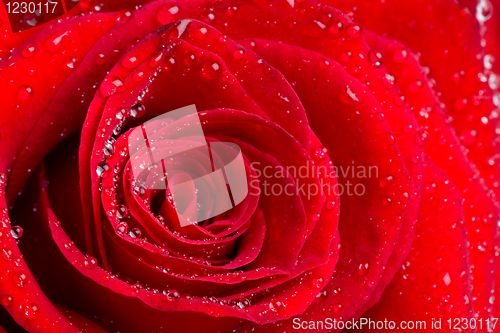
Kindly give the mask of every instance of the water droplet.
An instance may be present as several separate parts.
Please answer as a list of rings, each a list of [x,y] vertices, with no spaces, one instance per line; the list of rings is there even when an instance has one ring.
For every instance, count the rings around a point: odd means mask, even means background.
[[[343,103],[347,105],[353,104],[354,102],[358,102],[359,100],[355,94],[352,91],[349,86],[347,86],[345,92],[343,89],[340,93],[340,98],[342,102]]]
[[[145,77],[145,73],[142,71],[137,71],[139,72],[134,72],[134,73],[132,77],[135,82],[137,82],[142,81]]]
[[[408,54],[407,50],[400,48],[399,48],[395,50],[393,54],[393,60],[396,62],[404,62],[407,58]]]
[[[376,52],[372,51],[371,50],[368,54],[368,58],[373,67],[379,67],[383,64],[382,63]]]
[[[24,306],[24,315],[28,318],[34,318],[37,314],[39,311],[39,307],[35,303],[31,303]]]
[[[128,209],[125,205],[121,205],[121,204],[117,206],[117,210],[116,215],[119,219],[123,219],[127,217],[128,215]]]
[[[318,148],[315,151],[315,157],[319,159],[324,159],[328,157],[329,155],[329,149],[327,147],[323,146]]]
[[[343,25],[342,23],[337,21],[330,25],[329,30],[330,33],[335,35],[339,33],[343,30]]]
[[[359,38],[361,37],[362,29],[359,25],[355,24],[348,26],[346,31],[348,35],[352,37],[353,38]]]
[[[146,110],[145,106],[141,104],[136,104],[131,108],[130,115],[135,118],[140,118],[145,115]]]
[[[13,302],[13,297],[8,295],[7,295],[2,298],[1,303],[4,307],[6,307],[10,306]]]
[[[331,65],[330,61],[326,59],[321,57],[319,60],[319,64],[321,68],[326,69],[330,68],[331,66]]]
[[[422,87],[422,81],[417,79],[418,80],[412,80],[414,81],[410,82],[409,87],[410,90],[415,93],[419,91]]]
[[[358,272],[360,276],[366,276],[368,274],[369,270],[369,263],[361,263],[358,268]]]
[[[181,10],[179,6],[177,5],[167,4],[169,5],[164,5],[158,8],[156,15],[156,19],[159,24],[164,25],[168,24],[175,20],[175,17],[179,14]]]
[[[337,313],[341,311],[342,307],[342,305],[340,304],[336,304],[335,306],[334,304],[333,310],[336,314]]]
[[[203,64],[202,69],[202,76],[209,80],[212,80],[216,78],[220,75],[221,71],[219,63],[213,60],[208,60]]]
[[[332,200],[328,201],[326,205],[327,209],[334,209],[336,205],[336,201],[335,200]]]
[[[94,59],[96,64],[99,65],[103,65],[105,62],[106,64],[107,56],[101,53],[99,54],[97,54]]]
[[[116,92],[119,87],[123,86],[123,83],[119,78],[115,77],[107,77],[102,83],[100,89],[100,93],[101,93],[103,97],[108,97],[112,95]]]
[[[129,10],[124,9],[119,12],[117,16],[117,22],[121,24],[124,24],[130,21],[133,15]]]
[[[405,104],[405,100],[406,100],[404,96],[402,95],[398,95],[394,97],[394,104],[397,106],[401,107]]]
[[[128,224],[124,222],[122,222],[118,224],[116,228],[116,233],[120,235],[126,234],[128,230]]]
[[[148,65],[150,68],[154,68],[161,64],[164,58],[164,52],[161,52],[159,53],[149,61]]]
[[[387,133],[386,137],[389,144],[394,144],[395,142],[395,138],[393,134],[389,133]]]
[[[382,188],[387,186],[387,185],[393,181],[393,177],[391,176],[389,176],[385,178],[379,180],[379,184]]]
[[[72,69],[76,68],[75,67],[75,63],[76,65],[77,59],[75,58],[70,58],[72,59],[68,59],[65,64],[67,68]]]
[[[281,301],[277,299],[272,299],[268,306],[271,311],[276,312],[277,312],[284,308],[284,303]]]
[[[324,283],[324,279],[320,277],[313,280],[313,285],[314,287],[319,289],[323,287]]]
[[[132,228],[128,234],[130,237],[135,238],[139,238],[141,237],[141,233],[140,229],[136,228]]]
[[[11,261],[13,258],[14,254],[12,250],[9,248],[7,247],[2,250],[2,257],[7,261]]]
[[[13,281],[15,285],[21,288],[25,286],[29,282],[29,278],[27,274],[23,271],[17,271],[13,273],[12,278]]]
[[[492,15],[493,11],[493,7],[489,0],[480,0],[477,5],[476,8],[476,19],[478,20],[480,24],[484,24],[484,22],[490,19]]]
[[[169,302],[175,302],[179,301],[181,297],[180,293],[176,290],[167,290],[163,291],[163,293],[166,297]]]
[[[491,224],[491,223],[493,219],[493,214],[489,213],[488,215],[488,213],[484,213],[482,217],[482,219],[483,223],[487,225]]]
[[[451,278],[449,273],[446,273],[443,278],[443,281],[446,286],[449,286],[451,283]]]
[[[96,174],[97,172],[98,177],[106,178],[109,174],[109,168],[108,164],[104,161],[99,163],[96,169]]]
[[[424,191],[429,194],[435,193],[436,187],[437,189],[437,184],[433,182],[431,183],[427,183],[424,188]]]
[[[213,13],[209,13],[206,18],[205,21],[206,22],[211,24],[215,22],[215,15]]]
[[[429,138],[429,134],[425,131],[416,134],[415,138],[416,142],[418,145],[422,145],[428,142]]]
[[[34,93],[33,89],[30,86],[24,85],[19,88],[18,95],[19,99],[23,100],[27,100],[33,97]]]
[[[27,45],[29,46],[24,47],[21,53],[24,58],[29,58],[35,55],[35,54],[37,50],[36,46],[32,45]]]
[[[468,100],[466,98],[462,98],[462,99],[457,100],[454,105],[457,110],[460,111],[464,110],[468,103]]]
[[[21,226],[15,225],[16,226],[12,226],[11,233],[12,237],[17,240],[21,238],[23,234],[23,230]]]
[[[486,55],[485,55],[483,59],[485,69],[492,69],[493,65],[495,62],[495,57],[492,55],[488,54]]]
[[[387,73],[382,77],[382,81],[385,87],[391,89],[389,88],[393,88],[395,84],[395,77],[392,75]]]
[[[208,31],[207,28],[203,27],[202,27],[195,29],[194,34],[195,38],[200,40],[206,38],[207,36]]]
[[[391,198],[387,197],[383,199],[382,202],[383,205],[386,206],[390,205],[392,201]]]
[[[63,33],[55,36],[52,36],[48,38],[44,41],[44,48],[48,51],[52,53],[56,53],[57,52],[61,49],[63,42],[68,35],[69,35],[69,31],[67,31]]]
[[[89,256],[85,258],[84,263],[84,267],[88,268],[89,269],[93,269],[97,267],[97,259],[93,257]]]
[[[242,59],[244,55],[244,51],[242,50],[235,50],[233,53],[233,57],[236,59]]]
[[[123,67],[129,69],[137,67],[140,64],[136,56],[130,55],[131,56],[127,56],[122,59],[121,64]]]

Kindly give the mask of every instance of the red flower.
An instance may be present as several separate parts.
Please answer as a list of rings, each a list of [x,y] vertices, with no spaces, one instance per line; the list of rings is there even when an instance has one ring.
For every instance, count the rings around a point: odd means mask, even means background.
[[[8,6],[0,8],[2,29],[7,29],[0,45],[1,118],[0,125],[1,177],[0,286],[3,326],[10,331],[20,326],[31,332],[110,332],[281,332],[295,330],[337,331],[352,327],[386,329],[412,327],[431,331],[438,320],[446,331],[470,330],[474,321],[480,333],[494,329],[498,312],[497,257],[499,253],[500,133],[497,64],[497,19],[488,0],[474,1],[358,1],[354,0],[198,1],[82,1],[60,21],[13,34],[9,29],[20,30],[31,17],[7,17]]]

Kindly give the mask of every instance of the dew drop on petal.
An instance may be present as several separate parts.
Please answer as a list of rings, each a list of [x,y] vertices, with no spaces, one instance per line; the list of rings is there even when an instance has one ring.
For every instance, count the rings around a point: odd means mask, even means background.
[[[16,226],[12,226],[11,233],[12,237],[17,240],[21,238],[23,234],[23,230],[21,226],[15,225]]]
[[[17,271],[13,273],[12,278],[13,281],[16,286],[21,288],[25,286],[26,286],[29,281],[29,278],[27,274],[23,271]]]
[[[1,302],[2,306],[6,307],[10,306],[13,302],[13,297],[9,295],[5,295],[1,300]]]
[[[338,34],[339,33],[343,30],[343,25],[342,23],[337,21],[330,25],[329,30],[330,33],[334,35]]]
[[[449,273],[446,273],[443,278],[443,281],[446,286],[449,286],[451,283],[451,278]]]
[[[116,233],[120,235],[126,234],[128,231],[128,224],[124,222],[122,222],[118,224],[116,228]]]
[[[468,100],[466,98],[462,98],[462,99],[457,100],[454,105],[456,110],[460,111],[464,110],[468,103]]]
[[[355,24],[348,26],[346,31],[349,36],[353,38],[359,38],[361,37],[362,29],[359,25]]]
[[[319,159],[324,159],[328,157],[329,155],[329,149],[327,147],[323,146],[322,147],[318,147],[315,151],[315,157]]]
[[[270,310],[274,312],[277,312],[284,308],[284,306],[283,302],[277,299],[272,299],[268,306]]]
[[[107,59],[106,55],[105,55],[101,53],[95,56],[94,60],[97,65],[101,65],[105,64]]]
[[[323,287],[324,283],[324,279],[320,277],[313,280],[313,285],[314,287],[319,289]]]
[[[146,110],[145,106],[141,104],[137,104],[133,106],[130,111],[130,115],[135,118],[140,118],[145,115]]]
[[[118,78],[114,77],[109,77],[103,81],[100,87],[100,93],[101,93],[103,97],[108,97],[112,95],[116,92],[119,87],[123,86],[123,82]]]
[[[350,88],[348,85],[346,88],[346,90],[342,90],[340,93],[340,98],[342,102],[343,103],[347,105],[353,104],[354,102],[358,102],[359,100],[355,94]]]
[[[11,261],[13,258],[14,254],[11,248],[5,247],[7,248],[2,249],[2,255],[3,259],[7,261]]]
[[[128,215],[128,209],[125,205],[121,205],[121,204],[117,206],[117,210],[116,215],[119,219],[123,219],[127,217]]]
[[[233,53],[233,57],[236,59],[242,59],[244,55],[244,51],[240,49],[241,50],[235,50]]]
[[[109,167],[107,163],[103,161],[104,162],[101,162],[97,165],[96,172],[98,176],[99,177],[106,178],[109,174]]]
[[[36,46],[32,45],[27,45],[29,46],[24,47],[21,53],[24,58],[29,58],[35,55],[35,54],[37,50]]]
[[[327,209],[334,209],[336,206],[336,202],[335,200],[331,200],[327,202],[326,205]]]
[[[65,38],[69,35],[69,31],[67,31],[63,33],[55,36],[52,36],[48,38],[44,41],[44,49],[48,51],[49,52],[54,53],[58,52],[61,48]]]
[[[19,99],[23,100],[27,100],[33,97],[34,93],[33,89],[30,86],[24,85],[20,87],[18,91],[18,95]]]
[[[213,60],[208,60],[203,64],[202,69],[202,73],[203,77],[209,80],[212,80],[216,78],[220,75],[221,71],[221,69],[219,63]]]
[[[382,77],[382,81],[385,87],[389,89],[394,87],[395,83],[395,77],[392,75],[387,73]]]
[[[399,48],[395,50],[393,54],[393,60],[396,62],[404,62],[407,58],[408,54],[407,50],[400,48]]]
[[[378,57],[376,52],[372,51],[371,50],[368,54],[368,59],[372,66],[376,67],[380,67],[382,64],[382,63],[379,57]]]
[[[163,291],[163,293],[166,297],[169,302],[175,302],[179,301],[181,297],[180,293],[176,290],[167,290]]]
[[[422,87],[422,81],[420,80],[412,80],[414,81],[410,82],[409,87],[410,91],[411,91],[415,93],[419,91]]]
[[[133,15],[129,10],[123,9],[125,10],[120,11],[117,16],[117,22],[121,24],[122,24],[126,23],[130,21]]]
[[[141,237],[141,233],[140,229],[136,228],[132,228],[128,234],[130,237],[135,238],[139,238]]]
[[[175,20],[175,17],[177,17],[181,10],[179,6],[177,5],[167,4],[169,5],[164,5],[158,8],[156,15],[156,19],[159,24],[164,25],[168,24]]]
[[[131,56],[127,56],[122,59],[121,64],[123,67],[129,69],[137,67],[140,64],[136,56],[130,55]]]
[[[24,315],[28,318],[33,318],[38,314],[39,310],[39,309],[38,305],[34,303],[31,303],[24,306]]]
[[[361,263],[358,268],[358,272],[360,276],[366,276],[368,274],[369,270],[369,263]]]
[[[207,32],[208,32],[207,28],[203,27],[199,27],[201,28],[197,28],[194,32],[194,36],[195,38],[200,40],[206,38],[207,36]]]

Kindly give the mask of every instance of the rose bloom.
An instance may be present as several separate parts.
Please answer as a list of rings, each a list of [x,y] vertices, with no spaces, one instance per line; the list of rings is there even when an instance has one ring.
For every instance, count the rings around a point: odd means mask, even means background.
[[[394,322],[395,327],[367,326],[353,328],[402,331],[414,321],[423,321],[420,331],[435,331],[435,321],[446,332],[492,332],[498,329],[500,287],[498,283],[500,164],[499,86],[500,28],[500,2],[465,0],[254,0],[84,0],[65,3],[65,13],[10,14],[12,2],[0,3],[0,253],[0,331],[15,332],[337,332],[346,327],[330,323],[362,320]]]

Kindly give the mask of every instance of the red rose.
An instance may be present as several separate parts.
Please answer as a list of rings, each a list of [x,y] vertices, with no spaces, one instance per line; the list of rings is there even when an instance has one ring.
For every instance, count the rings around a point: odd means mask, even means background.
[[[1,116],[0,127],[1,219],[0,300],[4,310],[1,323],[9,332],[22,328],[31,332],[232,332],[339,331],[345,328],[435,330],[437,321],[445,331],[493,331],[498,316],[497,277],[500,158],[499,95],[494,59],[497,22],[489,2],[423,1],[403,2],[315,0],[239,1],[81,1],[62,21],[12,34],[5,5],[0,10],[5,36],[0,45]],[[21,21],[12,22],[11,27],[25,27]]]

